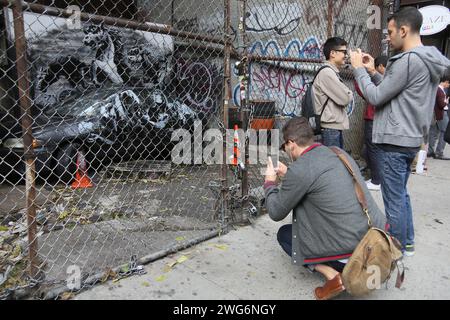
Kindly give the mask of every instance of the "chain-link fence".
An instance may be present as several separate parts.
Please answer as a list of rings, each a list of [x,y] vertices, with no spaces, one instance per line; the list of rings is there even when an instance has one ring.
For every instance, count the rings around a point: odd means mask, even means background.
[[[241,92],[245,97],[243,108],[249,110],[247,121],[249,127],[263,133],[263,140],[267,139],[270,145],[273,142],[268,131],[275,129],[281,130],[285,123],[293,117],[301,115],[301,103],[307,89],[318,70],[324,63],[323,45],[328,38],[340,37],[347,41],[349,50],[361,49],[376,57],[387,53],[387,44],[383,40],[383,29],[391,1],[357,1],[339,0],[305,1],[274,1],[249,0],[240,2],[240,26],[242,45],[246,59],[242,61],[241,72],[246,92]],[[364,121],[365,101],[354,91],[354,100],[346,107],[351,129],[344,131],[344,147],[360,164],[362,171],[365,167],[364,152]],[[265,162],[264,158],[260,166],[251,166],[248,173],[249,189],[260,187],[264,178],[261,174]],[[353,74],[349,62],[340,73],[341,78],[348,87],[355,91]],[[239,97],[240,83],[235,86],[235,97]],[[261,187],[257,190],[259,198],[263,198],[263,191]],[[282,160],[290,162],[285,156],[283,152]],[[235,104],[239,106],[240,100],[235,99]],[[278,139],[282,139],[280,131]],[[275,148],[267,154],[275,152]]]
[[[249,221],[262,210],[263,199],[261,171],[269,154],[274,154],[278,138],[275,133],[267,135],[269,152],[259,152],[260,158],[256,163],[249,163],[249,155],[267,144],[265,130],[279,129],[287,119],[299,115],[305,87],[323,61],[321,47],[328,36],[337,35],[346,39],[352,48],[360,47],[377,55],[381,46],[381,31],[368,31],[366,24],[369,1],[328,0],[308,1],[231,0],[113,1],[1,1],[0,26],[0,181],[0,294],[2,298],[18,298],[30,293],[37,297],[54,298],[66,291],[86,288],[96,283],[142,273],[141,265],[225,232],[230,224]],[[352,129],[346,135],[346,147],[358,157],[362,148],[362,119],[363,101],[356,97],[348,109]],[[250,133],[233,138],[235,125]],[[351,72],[344,72],[346,83],[352,88]],[[377,6],[384,7],[383,1],[373,1]]]

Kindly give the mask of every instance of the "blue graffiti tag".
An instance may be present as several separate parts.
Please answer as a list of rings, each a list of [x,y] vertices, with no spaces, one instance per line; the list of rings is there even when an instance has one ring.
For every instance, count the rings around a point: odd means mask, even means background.
[[[304,43],[298,39],[291,40],[287,45],[285,50],[282,49],[276,40],[272,40],[268,41],[265,45],[262,41],[256,41],[250,48],[250,54],[255,54],[263,56],[291,57],[295,58],[322,59],[321,48],[319,42],[316,37],[311,36]]]
[[[289,71],[285,71],[286,75],[277,75],[274,79],[272,72],[269,75],[271,79],[266,79],[270,84],[263,90],[257,86],[255,88],[255,79],[254,66],[250,64],[250,76],[249,95],[255,94],[259,95],[263,94],[267,98],[273,98],[271,95],[277,96],[283,103],[277,107],[282,110],[282,113],[292,114],[294,105],[301,101],[303,84],[305,80],[304,76],[300,75],[289,75]],[[256,41],[249,49],[249,53],[261,56],[266,56],[289,57],[307,59],[322,59],[321,47],[316,37],[310,36],[304,43],[298,39],[291,40],[283,50],[276,40],[270,40],[265,43],[261,41]],[[240,85],[238,84],[234,87],[233,96],[233,101],[236,106],[240,106]],[[272,81],[277,82],[276,87],[272,87]],[[280,88],[278,83],[281,81],[284,88]],[[235,69],[235,74],[237,77],[237,72]]]

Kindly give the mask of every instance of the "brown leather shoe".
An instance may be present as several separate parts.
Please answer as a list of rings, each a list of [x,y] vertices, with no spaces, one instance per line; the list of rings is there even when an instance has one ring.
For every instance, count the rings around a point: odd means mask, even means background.
[[[315,290],[315,296],[317,300],[328,300],[333,298],[337,296],[344,291],[345,291],[340,274],[338,274],[334,279],[327,281],[323,287],[317,287]]]

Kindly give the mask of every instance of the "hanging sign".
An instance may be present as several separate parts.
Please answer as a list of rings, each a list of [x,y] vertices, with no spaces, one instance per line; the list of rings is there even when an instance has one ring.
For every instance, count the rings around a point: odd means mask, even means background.
[[[419,9],[423,16],[423,23],[420,34],[423,36],[432,35],[440,32],[444,30],[450,22],[450,12],[449,8],[442,6],[436,5],[427,6]]]

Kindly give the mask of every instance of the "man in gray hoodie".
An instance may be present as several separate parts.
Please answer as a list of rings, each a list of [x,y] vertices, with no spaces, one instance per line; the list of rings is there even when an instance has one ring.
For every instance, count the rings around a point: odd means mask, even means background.
[[[414,232],[412,211],[410,198],[407,191],[407,184],[411,171],[410,167],[423,141],[423,137],[429,133],[438,85],[441,77],[450,63],[435,47],[424,47],[421,41],[420,32],[423,21],[420,11],[412,7],[407,7],[388,18],[388,40],[391,47],[397,54],[389,59],[384,77],[377,73],[374,66],[374,59],[360,50],[351,53],[351,57],[355,78],[364,96],[369,103],[377,107],[374,121],[373,140],[380,149],[381,186],[390,233],[402,243],[404,255],[414,255]]]

